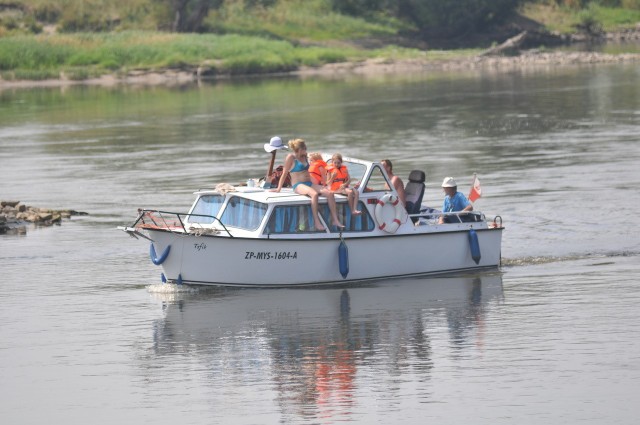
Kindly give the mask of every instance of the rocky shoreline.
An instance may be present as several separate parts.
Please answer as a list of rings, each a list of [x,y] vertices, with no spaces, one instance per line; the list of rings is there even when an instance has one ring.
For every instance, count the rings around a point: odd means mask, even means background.
[[[27,232],[27,226],[31,224],[38,226],[51,226],[55,224],[60,225],[63,219],[69,219],[75,215],[88,215],[88,213],[68,209],[62,210],[57,210],[28,206],[18,201],[0,201],[0,234],[9,233],[16,233],[23,234]]]
[[[418,72],[480,71],[485,72],[511,72],[517,70],[530,70],[570,66],[633,63],[640,62],[640,53],[618,54],[608,54],[592,52],[553,52],[530,51],[516,56],[484,56],[480,55],[468,58],[437,61],[425,61],[413,59],[401,60],[370,60],[352,63],[339,63],[326,65],[320,68],[306,68],[292,73],[301,76],[323,76],[328,77],[352,74],[359,75],[394,74]]]

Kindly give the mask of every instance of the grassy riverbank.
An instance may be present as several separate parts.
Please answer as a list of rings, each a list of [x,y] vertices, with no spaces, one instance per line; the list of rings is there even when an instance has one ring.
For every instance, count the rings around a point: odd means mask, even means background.
[[[236,35],[202,35],[133,31],[118,33],[86,33],[22,36],[0,39],[0,61],[1,77],[6,80],[17,79],[41,79],[58,78],[62,75],[70,79],[85,79],[108,73],[126,73],[133,70],[181,69],[206,66],[210,73],[244,74],[287,71],[302,65],[317,65],[328,62],[344,61],[357,55],[356,51],[344,51],[328,48],[311,48],[299,49],[288,42]]]
[[[83,80],[107,74],[126,74],[133,71],[183,70],[189,72],[196,72],[202,76],[229,75],[242,75],[262,73],[288,72],[305,66],[314,67],[337,62],[356,62],[374,58],[393,60],[413,58],[433,61],[474,55],[479,50],[433,51],[423,51],[392,46],[375,49],[364,49],[346,46],[332,47],[295,45],[291,42],[239,35],[185,34],[133,31],[118,33],[95,33],[35,35],[0,38],[0,78],[6,81],[19,80],[38,80],[62,78],[73,80]]]
[[[45,27],[39,22],[28,21],[25,14],[14,14],[13,23],[0,33],[0,82],[57,80],[68,81],[85,81],[109,75],[119,78],[142,73],[184,73],[201,77],[209,77],[289,72],[306,67],[320,67],[327,64],[344,63],[418,61],[431,64],[446,61],[459,61],[475,57],[489,45],[504,42],[504,34],[496,33],[466,42],[476,48],[443,50],[431,41],[422,39],[407,23],[388,18],[364,19],[321,10],[322,1],[299,2],[295,8],[285,1],[273,7],[234,11],[233,6],[210,12],[206,20],[207,28],[214,33],[195,34],[164,32],[148,29],[154,26],[138,17],[145,1],[124,1],[105,2],[102,16],[110,16],[119,24],[117,32],[60,32],[73,29],[74,4],[72,0],[68,9],[46,9],[44,5],[54,5],[44,0],[25,0],[14,3],[29,5],[30,10],[46,10],[36,16],[56,16],[58,24]],[[640,19],[640,10],[633,10],[595,6],[578,11],[543,3],[528,4],[521,11],[522,15],[542,28],[562,32],[576,31],[576,24],[595,21],[605,30],[633,27]],[[5,10],[4,23],[9,22]],[[39,34],[29,33],[29,27]],[[155,11],[149,10],[151,20]]]

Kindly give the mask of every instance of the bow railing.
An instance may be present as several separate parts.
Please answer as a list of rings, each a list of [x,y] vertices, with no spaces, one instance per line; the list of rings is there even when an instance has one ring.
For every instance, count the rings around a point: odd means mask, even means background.
[[[150,210],[144,209],[139,211],[138,217],[131,227],[138,229],[146,229],[163,230],[178,233],[201,233],[204,228],[201,223],[193,222],[189,222],[192,217],[201,217],[205,218],[212,223],[219,224],[222,229],[212,226],[205,229],[223,230],[227,233],[229,237],[233,237],[224,224],[215,216],[200,214],[196,214],[180,213],[156,210]]]

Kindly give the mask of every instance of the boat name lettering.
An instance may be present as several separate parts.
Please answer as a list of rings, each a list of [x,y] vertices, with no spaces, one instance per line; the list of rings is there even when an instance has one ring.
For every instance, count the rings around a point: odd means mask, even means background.
[[[194,247],[196,251],[206,250],[207,246],[205,243],[200,243],[198,244],[194,244]]]
[[[283,251],[266,252],[262,252],[246,251],[245,256],[245,260],[293,260],[297,259],[297,252]]]

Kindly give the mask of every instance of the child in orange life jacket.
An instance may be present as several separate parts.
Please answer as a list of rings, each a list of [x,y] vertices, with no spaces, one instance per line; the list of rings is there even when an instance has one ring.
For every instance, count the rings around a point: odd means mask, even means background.
[[[351,179],[346,166],[342,164],[343,160],[341,154],[337,153],[332,156],[332,164],[327,170],[327,185],[332,192],[346,195],[352,215],[359,215],[363,213],[357,209],[359,197],[357,189],[353,189],[348,187]]]
[[[314,152],[308,155],[310,166],[308,170],[313,184],[317,184],[321,186],[326,186],[327,178],[327,163],[323,159],[320,153]]]

